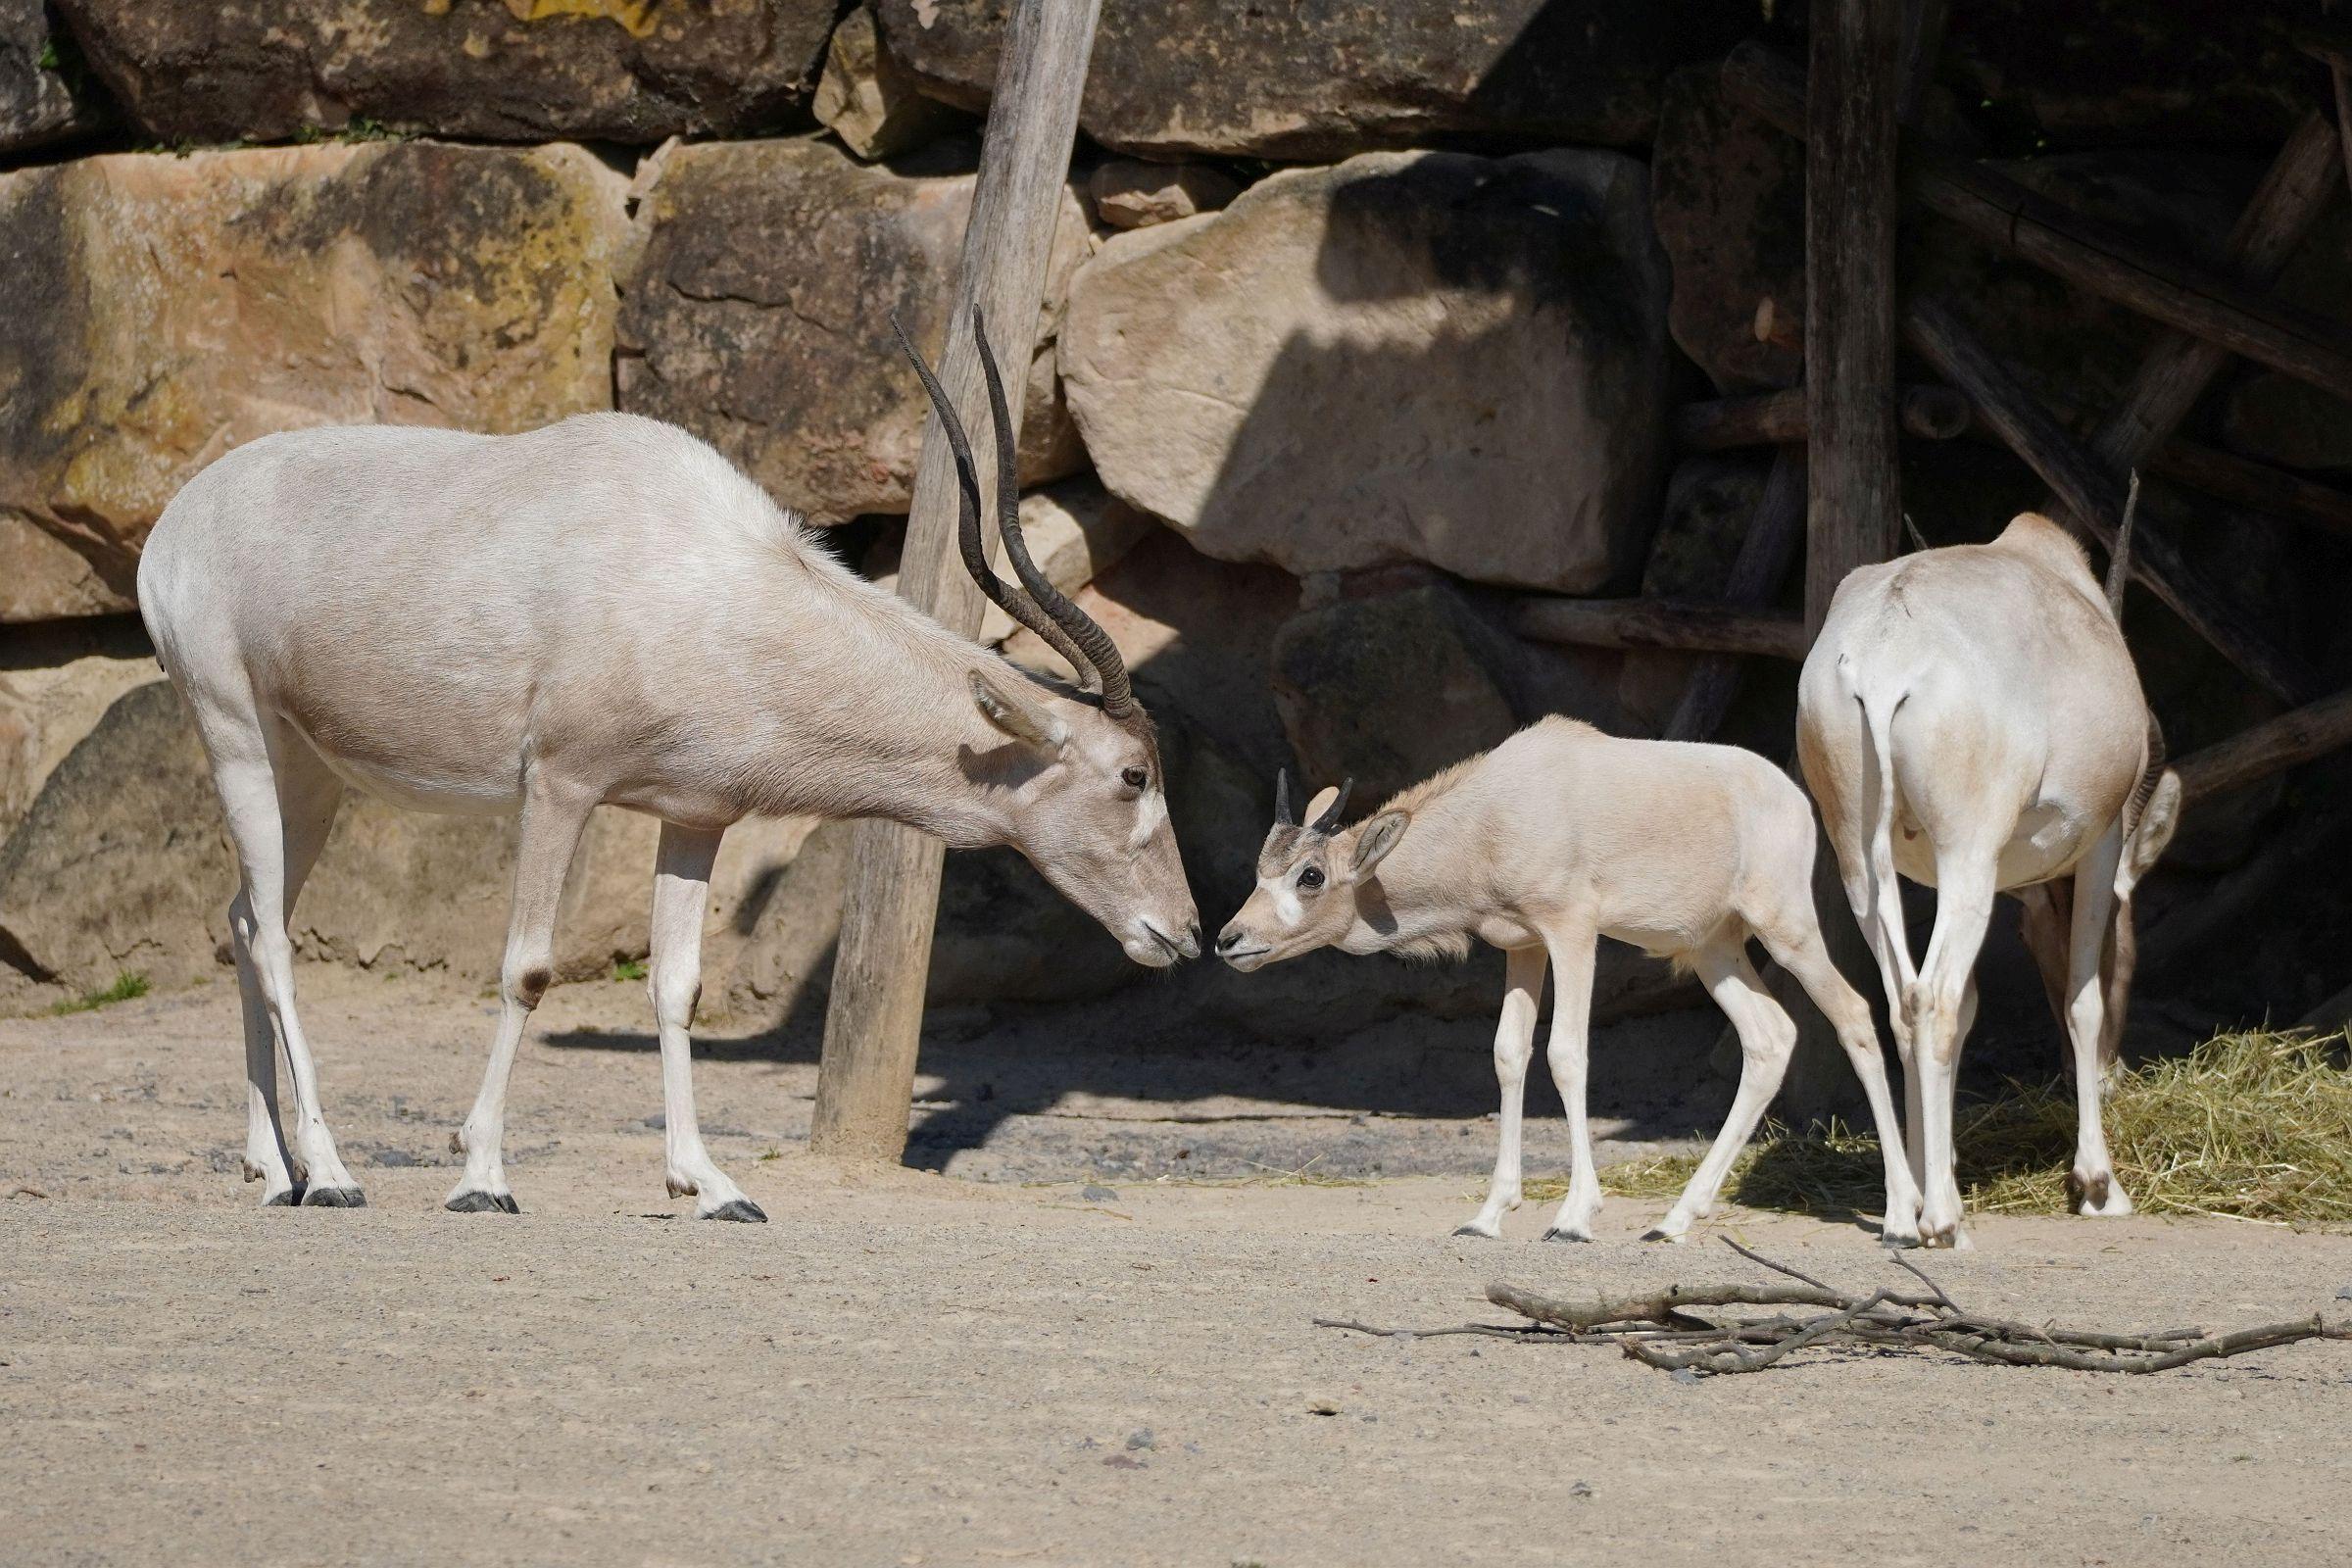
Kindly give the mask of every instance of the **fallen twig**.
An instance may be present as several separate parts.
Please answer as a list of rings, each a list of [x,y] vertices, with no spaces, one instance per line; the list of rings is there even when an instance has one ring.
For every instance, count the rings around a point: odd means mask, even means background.
[[[2125,1333],[2033,1324],[1967,1312],[1920,1266],[1898,1255],[1892,1260],[1927,1287],[1926,1293],[1885,1288],[1857,1297],[1724,1237],[1740,1255],[1794,1283],[1676,1285],[1642,1295],[1587,1300],[1554,1298],[1501,1281],[1488,1286],[1487,1298],[1531,1320],[1527,1325],[1465,1324],[1427,1329],[1385,1329],[1352,1320],[1315,1319],[1316,1325],[1386,1337],[1479,1335],[1529,1343],[1617,1344],[1626,1355],[1660,1369],[1705,1375],[1762,1371],[1801,1349],[1838,1344],[1898,1350],[1938,1349],[1992,1364],[2144,1374],[2313,1339],[2352,1340],[2352,1321],[2330,1324],[2321,1315],[2213,1335],[2196,1326]],[[1819,1314],[1726,1319],[1722,1309],[1764,1305],[1827,1307]]]

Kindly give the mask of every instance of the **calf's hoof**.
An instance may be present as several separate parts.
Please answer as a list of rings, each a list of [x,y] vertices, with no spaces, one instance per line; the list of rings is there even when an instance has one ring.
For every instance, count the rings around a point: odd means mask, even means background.
[[[1544,1234],[1543,1240],[1547,1243],[1590,1243],[1592,1239],[1589,1232],[1581,1229],[1556,1226],[1548,1227]]]
[[[1498,1239],[1498,1230],[1484,1228],[1475,1222],[1463,1224],[1451,1232],[1451,1236],[1490,1240]]]
[[[261,1206],[298,1206],[304,1198],[304,1189],[300,1187],[292,1187],[265,1196]]]
[[[477,1190],[459,1193],[446,1200],[444,1206],[448,1211],[462,1213],[484,1212],[499,1212],[509,1214],[519,1214],[520,1210],[514,1199],[510,1195],[494,1194]]]
[[[356,1187],[314,1187],[305,1192],[300,1200],[300,1206],[358,1208],[367,1206],[367,1200],[363,1191]]]
[[[762,1210],[748,1199],[739,1198],[724,1204],[707,1214],[698,1216],[703,1219],[755,1223],[765,1223],[767,1218]]]

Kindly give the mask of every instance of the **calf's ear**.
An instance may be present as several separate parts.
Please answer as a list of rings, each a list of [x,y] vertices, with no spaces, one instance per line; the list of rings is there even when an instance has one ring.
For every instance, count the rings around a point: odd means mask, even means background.
[[[1351,864],[1353,873],[1366,876],[1396,848],[1410,822],[1409,813],[1401,809],[1382,812],[1364,823],[1356,838]]]

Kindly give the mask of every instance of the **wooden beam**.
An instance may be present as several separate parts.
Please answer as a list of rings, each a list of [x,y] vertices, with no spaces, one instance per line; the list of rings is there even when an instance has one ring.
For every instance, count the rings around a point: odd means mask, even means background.
[[[2227,245],[2226,264],[2249,286],[2268,287],[2340,190],[2333,126],[2315,113],[2291,134],[2241,214]],[[2176,331],[2164,334],[2150,349],[2118,403],[2090,441],[2092,454],[2118,476],[2150,461],[2229,361],[2229,351],[2189,334]]]
[[[1723,604],[1730,610],[1761,610],[1774,600],[1795,559],[1804,528],[1806,509],[1806,457],[1802,446],[1784,445],[1779,451],[1724,589]],[[1661,736],[1666,740],[1704,741],[1712,738],[1737,695],[1743,668],[1738,657],[1715,652],[1699,659]]]
[[[1898,57],[1898,122],[1907,127],[1916,123],[1922,111],[1927,90],[1932,85],[1947,22],[1949,0],[1905,0]]]
[[[1804,388],[1800,388],[1690,403],[1677,410],[1674,419],[1675,440],[1686,450],[1699,452],[1805,441],[1810,430]],[[1908,385],[1898,390],[1898,422],[1905,433],[1925,439],[1947,440],[1966,432],[1973,413],[1965,397],[1950,388],[1936,385]]]
[[[1004,388],[1017,426],[1043,293],[1101,0],[1016,0],[1006,27],[939,373],[966,429],[987,430],[985,394],[968,325],[972,304],[982,306],[999,361],[1013,369]],[[904,1152],[944,849],[939,840],[895,823],[865,821],[856,828],[810,1133],[811,1151],[843,1158],[897,1161]],[[981,601],[956,556],[956,479],[937,416],[927,422],[899,580],[902,596],[968,638],[979,626]],[[977,442],[984,495],[993,469],[992,443]]]
[[[1936,301],[1914,298],[1905,307],[1904,327],[1907,340],[1938,372],[1962,390],[2004,442],[2049,485],[2085,532],[2112,552],[2123,502],[2123,488],[2069,434],[1964,324]],[[2250,678],[2285,703],[2298,702],[2317,688],[2314,677],[2298,661],[2271,644],[2237,608],[2206,588],[2164,536],[2143,528],[2135,531],[2131,558],[2132,575],[2151,589],[2190,626]]]
[[[1884,0],[1816,0],[1809,13],[1811,99],[1831,110],[1815,121],[1807,151],[1805,345],[1809,495],[1804,604],[1808,626],[1818,631],[1837,587],[1852,569],[1893,557],[1900,543],[1900,498],[1895,409],[1896,61],[1898,18]]]
[[[1996,247],[2102,297],[2352,402],[2352,332],[2320,317],[2286,306],[2225,274],[2147,247],[2129,235],[2044,198],[1987,167],[1930,149],[1922,142],[1903,162],[1903,193]],[[1750,41],[1735,48],[1720,77],[1726,94],[1791,135],[1807,136],[1805,87],[1792,67],[1767,46]],[[1851,108],[1840,104],[1840,121]]]
[[[2258,781],[2285,768],[2352,744],[2352,691],[2345,691],[2289,711],[2176,761],[2185,802],[2197,802]]]
[[[2168,441],[2146,461],[2147,471],[2228,502],[2352,540],[2352,494],[2236,455],[2176,437]]]
[[[1599,600],[1531,596],[1514,607],[1510,620],[1516,633],[1533,640],[1610,649],[1752,655],[1801,662],[1810,643],[1806,628],[1798,617],[1703,602],[1657,599]]]

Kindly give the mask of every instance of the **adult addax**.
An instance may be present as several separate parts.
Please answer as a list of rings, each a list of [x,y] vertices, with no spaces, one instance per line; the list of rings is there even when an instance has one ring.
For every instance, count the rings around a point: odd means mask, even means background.
[[[1923,1195],[1920,1235],[1931,1246],[1967,1246],[1953,1152],[1953,1096],[1958,1057],[1977,1006],[1973,971],[1997,892],[2025,898],[2036,946],[2063,951],[2061,999],[2076,1070],[2079,1133],[2070,1185],[2079,1213],[2127,1215],[2132,1203],[2114,1174],[2099,1116],[2104,1068],[2113,1056],[2132,967],[2131,893],[2172,837],[2180,797],[2117,619],[2125,573],[2112,570],[2105,594],[2076,540],[2045,515],[2020,514],[1991,544],[1935,549],[1856,570],[1842,581],[1799,679],[1799,763],[1822,810],[1849,901],[1882,969],[1906,1078],[1909,1147]],[[1907,942],[1897,875],[1938,888],[1936,921],[1924,962],[1915,964]],[[2068,887],[2067,930],[2059,935],[2051,884]],[[2128,505],[2118,551],[2128,553],[2132,510]]]
[[[551,981],[552,930],[568,862],[591,808],[607,803],[661,818],[648,970],[663,1063],[668,1189],[710,1218],[763,1218],[708,1155],[693,1111],[688,1032],[698,998],[707,883],[724,830],[747,814],[891,817],[966,848],[1010,843],[1149,966],[1198,955],[1198,922],[1168,820],[1157,746],[1115,645],[1038,571],[1023,545],[1002,383],[979,336],[996,427],[999,518],[1018,587],[988,566],[971,451],[935,379],[907,344],[956,456],[963,558],[985,593],[1069,659],[1082,687],[1035,679],[845,569],[722,456],[678,428],[627,415],[592,414],[513,437],[389,427],[317,429],[270,436],[225,455],[182,489],[154,530],[139,569],[139,602],[163,664],[194,711],[242,869],[230,919],[244,1007],[250,1100],[246,1169],[270,1204],[358,1205],[364,1200],[327,1132],[309,1042],[297,1013],[287,918],[349,786],[424,810],[521,815],[496,1041],[479,1098],[452,1143],[467,1161],[448,1208],[515,1211],[500,1156],[508,1077],[526,1019]],[[272,1040],[282,1046],[296,1102],[290,1137],[278,1117]]]

